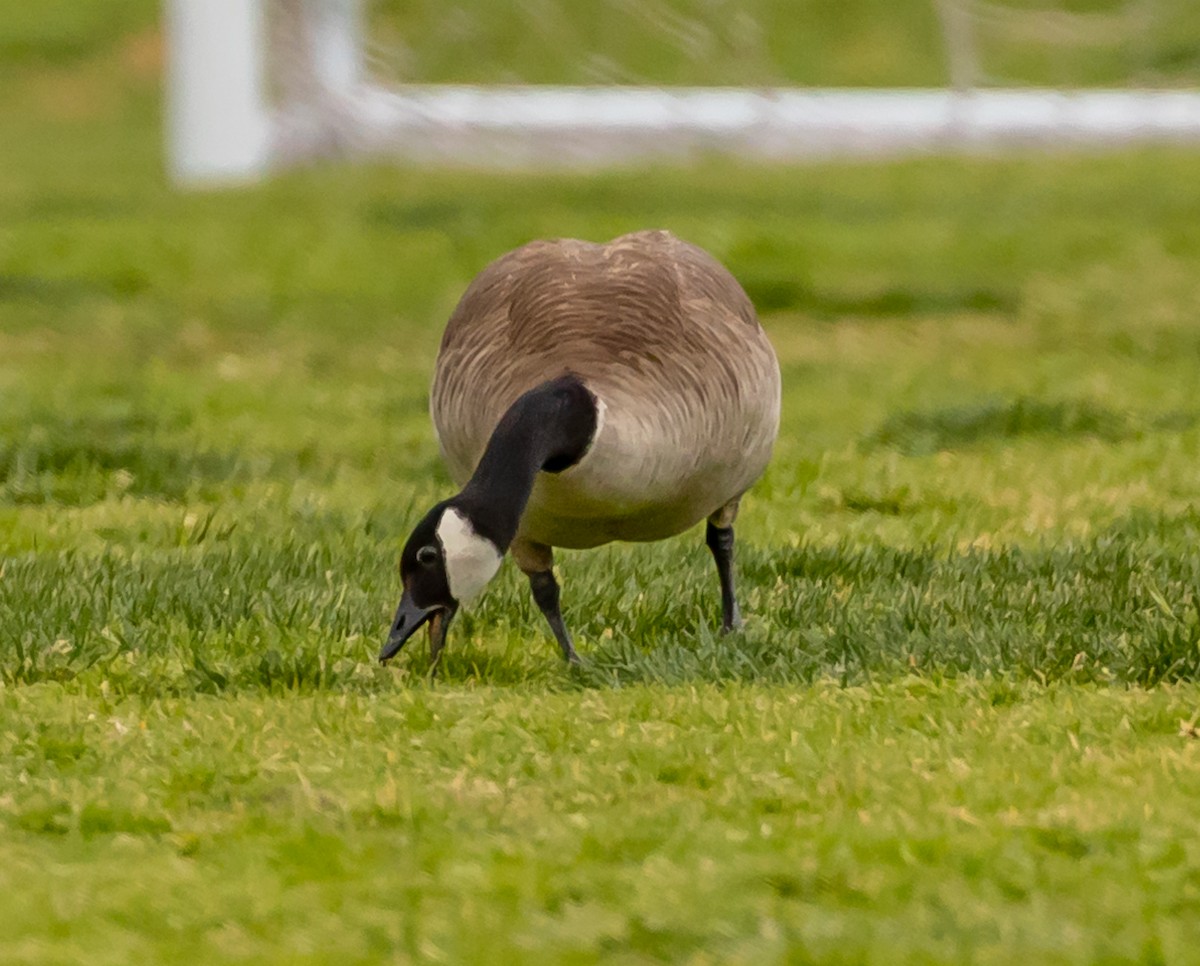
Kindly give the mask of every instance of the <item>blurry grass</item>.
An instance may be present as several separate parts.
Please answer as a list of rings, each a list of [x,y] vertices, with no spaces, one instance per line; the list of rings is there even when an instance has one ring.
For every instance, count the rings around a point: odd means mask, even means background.
[[[1108,409],[1086,400],[1067,403],[1020,398],[1009,402],[993,401],[930,412],[904,412],[892,416],[865,438],[868,445],[893,446],[907,455],[926,455],[936,451],[971,445],[993,438],[1009,439],[1026,435],[1069,437],[1074,436],[1094,437],[1111,444],[1138,437],[1152,427],[1163,430],[1188,428],[1196,423],[1197,415],[1180,411],[1166,414],[1147,421],[1130,412]]]
[[[71,64],[121,42],[133,31],[151,24],[160,10],[155,0],[121,0],[120,4],[98,0],[40,0],[35,4],[24,3],[19,0],[0,0],[0,63],[7,67],[34,65],[38,66]]]
[[[502,961],[1188,962],[1200,939],[1200,850],[1194,814],[1200,664],[1198,466],[1200,462],[1200,186],[1189,150],[754,169],[722,164],[577,177],[324,167],[221,195],[174,195],[160,178],[156,74],[102,30],[81,69],[43,53],[0,68],[21,81],[0,91],[0,649],[0,960],[6,963]],[[432,682],[423,640],[384,670],[373,659],[398,592],[396,553],[413,519],[448,490],[425,407],[442,322],[471,275],[497,253],[538,235],[604,237],[646,225],[669,227],[723,257],[757,298],[785,370],[784,424],[775,460],[738,520],[744,631],[719,637],[714,572],[698,531],[661,544],[560,555],[565,609],[588,665],[565,669],[520,576],[507,567],[476,610],[457,619],[440,677]],[[67,18],[62,43],[94,32]]]
[[[163,418],[118,396],[106,405],[63,421],[58,413],[41,414],[18,410],[6,413],[6,439],[0,439],[0,503],[53,503],[84,506],[109,496],[127,493],[133,496],[181,500],[190,493],[217,497],[217,489],[197,490],[201,484],[228,480],[236,464],[232,456],[199,451],[187,443],[185,419]]]

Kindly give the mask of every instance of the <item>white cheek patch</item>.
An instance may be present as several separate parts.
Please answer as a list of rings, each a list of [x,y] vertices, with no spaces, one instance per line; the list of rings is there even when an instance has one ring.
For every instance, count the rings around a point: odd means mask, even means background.
[[[445,569],[451,594],[461,604],[466,604],[476,597],[498,570],[503,556],[491,541],[475,533],[469,522],[456,509],[448,508],[443,514],[436,531],[444,551]]]

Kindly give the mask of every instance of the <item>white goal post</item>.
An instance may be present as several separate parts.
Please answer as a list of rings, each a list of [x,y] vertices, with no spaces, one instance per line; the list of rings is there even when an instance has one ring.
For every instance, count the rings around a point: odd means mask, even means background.
[[[1192,90],[1059,90],[979,87],[964,0],[936,0],[945,35],[950,86],[943,89],[700,88],[607,86],[581,87],[417,85],[387,87],[371,82],[363,68],[362,0],[165,0],[168,50],[167,127],[168,164],[173,179],[184,184],[257,179],[273,168],[320,156],[369,154],[482,166],[588,166],[646,157],[675,158],[718,153],[772,160],[990,148],[1036,144],[1098,145],[1130,142],[1200,140],[1200,92]],[[283,43],[290,53],[285,63],[272,62],[272,47]]]

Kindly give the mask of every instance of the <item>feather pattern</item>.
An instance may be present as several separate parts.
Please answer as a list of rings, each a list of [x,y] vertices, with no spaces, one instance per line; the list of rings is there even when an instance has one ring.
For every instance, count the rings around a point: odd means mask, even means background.
[[[462,486],[470,477],[499,420],[522,392],[569,372],[578,377],[598,400],[598,428],[584,457],[561,474],[539,473],[519,528],[521,539],[551,546],[583,548],[614,540],[653,540],[679,533],[737,499],[765,470],[779,426],[780,388],[779,365],[747,295],[729,272],[704,251],[661,230],[628,234],[603,245],[568,239],[535,242],[502,256],[483,270],[469,286],[447,325],[438,356],[430,406],[443,455],[453,478]]]

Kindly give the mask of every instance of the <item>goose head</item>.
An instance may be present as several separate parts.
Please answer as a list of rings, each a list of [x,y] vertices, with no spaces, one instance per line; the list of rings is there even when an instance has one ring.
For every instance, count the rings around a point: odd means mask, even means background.
[[[380,661],[388,661],[422,625],[429,624],[431,653],[436,660],[444,643],[448,626],[459,607],[472,601],[498,571],[504,551],[474,523],[466,507],[453,499],[438,504],[417,523],[402,552],[400,564],[403,594],[387,639],[379,655]]]

